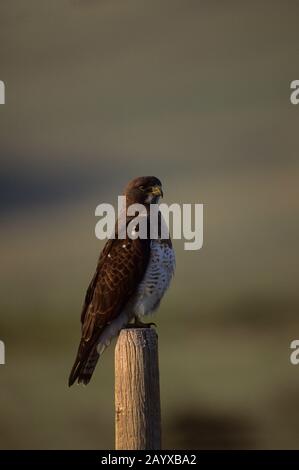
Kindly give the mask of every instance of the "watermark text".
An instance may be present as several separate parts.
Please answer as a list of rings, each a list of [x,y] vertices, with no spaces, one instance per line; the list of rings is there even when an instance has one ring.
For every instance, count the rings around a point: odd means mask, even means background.
[[[184,250],[198,250],[202,248],[203,244],[203,204],[181,204],[174,203],[170,205],[164,204],[150,204],[149,209],[141,204],[132,204],[126,207],[126,196],[119,196],[118,201],[117,216],[113,205],[105,203],[99,204],[96,208],[95,215],[100,218],[95,227],[95,234],[98,239],[103,240],[108,238],[112,239],[116,238],[121,239],[128,237],[131,239],[139,238],[144,239],[150,238],[152,240],[160,238],[165,239],[169,239],[171,230],[173,239],[184,239]]]
[[[4,342],[0,340],[0,365],[4,365],[5,363],[5,346]]]
[[[291,103],[294,105],[295,105],[299,104],[299,80],[293,80],[290,85],[291,90],[294,90],[291,92],[290,99]]]
[[[5,85],[3,81],[1,79],[0,81],[0,104],[5,104]]]

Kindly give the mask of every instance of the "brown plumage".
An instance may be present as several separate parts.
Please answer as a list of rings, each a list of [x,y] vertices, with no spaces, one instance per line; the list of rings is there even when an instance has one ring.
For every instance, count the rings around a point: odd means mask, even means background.
[[[110,326],[112,321],[118,317],[129,303],[143,278],[149,262],[150,252],[150,240],[138,238],[134,240],[127,237],[126,240],[118,239],[108,240],[99,258],[96,271],[91,281],[86,294],[81,316],[82,335],[77,354],[69,379],[70,387],[76,380],[85,384],[89,382],[99,357],[98,345],[106,329]],[[137,202],[146,205],[158,201],[157,190],[162,195],[161,183],[156,177],[140,177],[129,183],[125,191],[127,205]],[[127,218],[127,223],[131,220]]]

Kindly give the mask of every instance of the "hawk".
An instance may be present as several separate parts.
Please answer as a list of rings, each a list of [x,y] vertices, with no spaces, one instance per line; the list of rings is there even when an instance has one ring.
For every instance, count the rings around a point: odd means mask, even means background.
[[[133,327],[149,327],[154,323],[143,323],[142,319],[157,309],[164,294],[168,288],[174,272],[175,262],[175,256],[170,237],[162,238],[161,231],[161,214],[159,210],[158,237],[154,239],[130,238],[126,230],[125,240],[117,237],[117,223],[115,239],[108,239],[100,255],[95,273],[87,290],[81,315],[82,335],[77,354],[69,379],[69,386],[76,382],[88,385],[100,356],[116,335],[133,320]],[[148,225],[151,204],[157,204],[163,195],[162,184],[158,178],[151,176],[134,178],[125,188],[126,206],[137,203],[145,206]],[[124,222],[128,225],[133,218],[125,215]]]

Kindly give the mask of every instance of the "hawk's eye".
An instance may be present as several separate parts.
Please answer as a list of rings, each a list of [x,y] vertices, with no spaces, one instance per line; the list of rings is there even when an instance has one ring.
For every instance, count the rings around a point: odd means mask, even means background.
[[[145,189],[143,185],[141,185],[140,187],[139,185],[139,190],[144,191]]]

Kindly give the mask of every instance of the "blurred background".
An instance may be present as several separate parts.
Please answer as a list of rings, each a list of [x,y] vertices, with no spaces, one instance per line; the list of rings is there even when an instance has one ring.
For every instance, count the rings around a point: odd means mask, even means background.
[[[0,338],[6,345],[6,366],[0,366],[0,447],[4,449],[114,448],[114,344],[105,353],[89,386],[67,388],[67,380],[79,340],[81,304],[103,244],[94,237],[95,207],[102,202],[115,203],[127,181],[136,176],[152,174],[162,179],[166,202],[204,203],[204,246],[199,252],[183,251],[183,241],[176,241],[177,266],[175,279],[154,320],[158,323],[164,448],[175,449],[299,448],[299,366],[290,365],[290,341],[299,337],[298,248],[299,225],[298,158],[298,130],[299,108],[290,104],[290,82],[299,78],[298,18],[299,6],[297,1],[241,2],[157,0],[54,0],[50,2],[11,0],[0,5],[0,79],[6,83],[6,104],[0,107],[0,201],[1,219]]]

